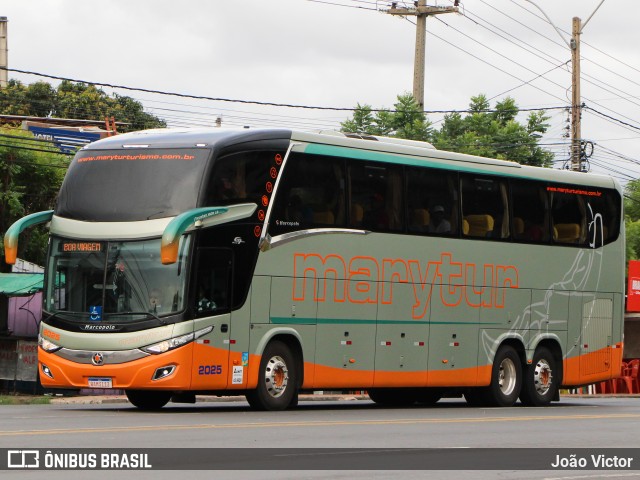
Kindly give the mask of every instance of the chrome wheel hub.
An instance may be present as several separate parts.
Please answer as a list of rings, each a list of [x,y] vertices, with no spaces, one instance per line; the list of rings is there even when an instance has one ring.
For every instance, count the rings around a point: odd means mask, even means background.
[[[273,356],[267,363],[265,371],[265,384],[267,391],[271,397],[276,398],[280,397],[285,392],[289,378],[289,371],[287,366],[283,359],[279,356]]]
[[[552,379],[553,377],[551,368],[548,362],[544,359],[540,359],[535,366],[533,378],[535,388],[537,393],[542,396],[546,395],[549,391],[552,385]]]
[[[513,361],[509,358],[505,358],[500,364],[499,371],[498,383],[501,391],[505,396],[511,395],[514,391],[516,387],[517,377],[516,371],[516,367]]]

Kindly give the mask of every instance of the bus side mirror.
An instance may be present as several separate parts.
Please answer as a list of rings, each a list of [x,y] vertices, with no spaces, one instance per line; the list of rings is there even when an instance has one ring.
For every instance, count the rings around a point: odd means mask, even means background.
[[[28,215],[18,220],[11,225],[4,236],[5,262],[11,265],[15,264],[17,257],[18,243],[18,239],[21,232],[30,227],[50,221],[53,215],[54,210],[49,210]]]

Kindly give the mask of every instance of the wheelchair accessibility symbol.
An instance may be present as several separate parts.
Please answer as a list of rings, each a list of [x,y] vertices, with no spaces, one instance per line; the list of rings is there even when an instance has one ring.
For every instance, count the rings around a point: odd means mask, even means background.
[[[102,306],[91,306],[89,307],[90,321],[101,321],[102,319]]]

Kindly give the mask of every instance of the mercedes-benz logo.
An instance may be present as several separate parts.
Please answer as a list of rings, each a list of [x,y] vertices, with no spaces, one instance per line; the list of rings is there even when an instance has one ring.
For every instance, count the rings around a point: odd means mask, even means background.
[[[95,352],[92,356],[91,361],[93,365],[99,366],[104,364],[104,358],[103,354],[99,352]]]

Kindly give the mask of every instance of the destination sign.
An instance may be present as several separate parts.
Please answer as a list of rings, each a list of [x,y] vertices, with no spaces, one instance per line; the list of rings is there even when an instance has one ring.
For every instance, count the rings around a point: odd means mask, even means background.
[[[103,248],[102,242],[88,242],[70,241],[66,241],[61,243],[60,249],[64,252],[79,252],[84,253],[97,252],[101,252]]]

